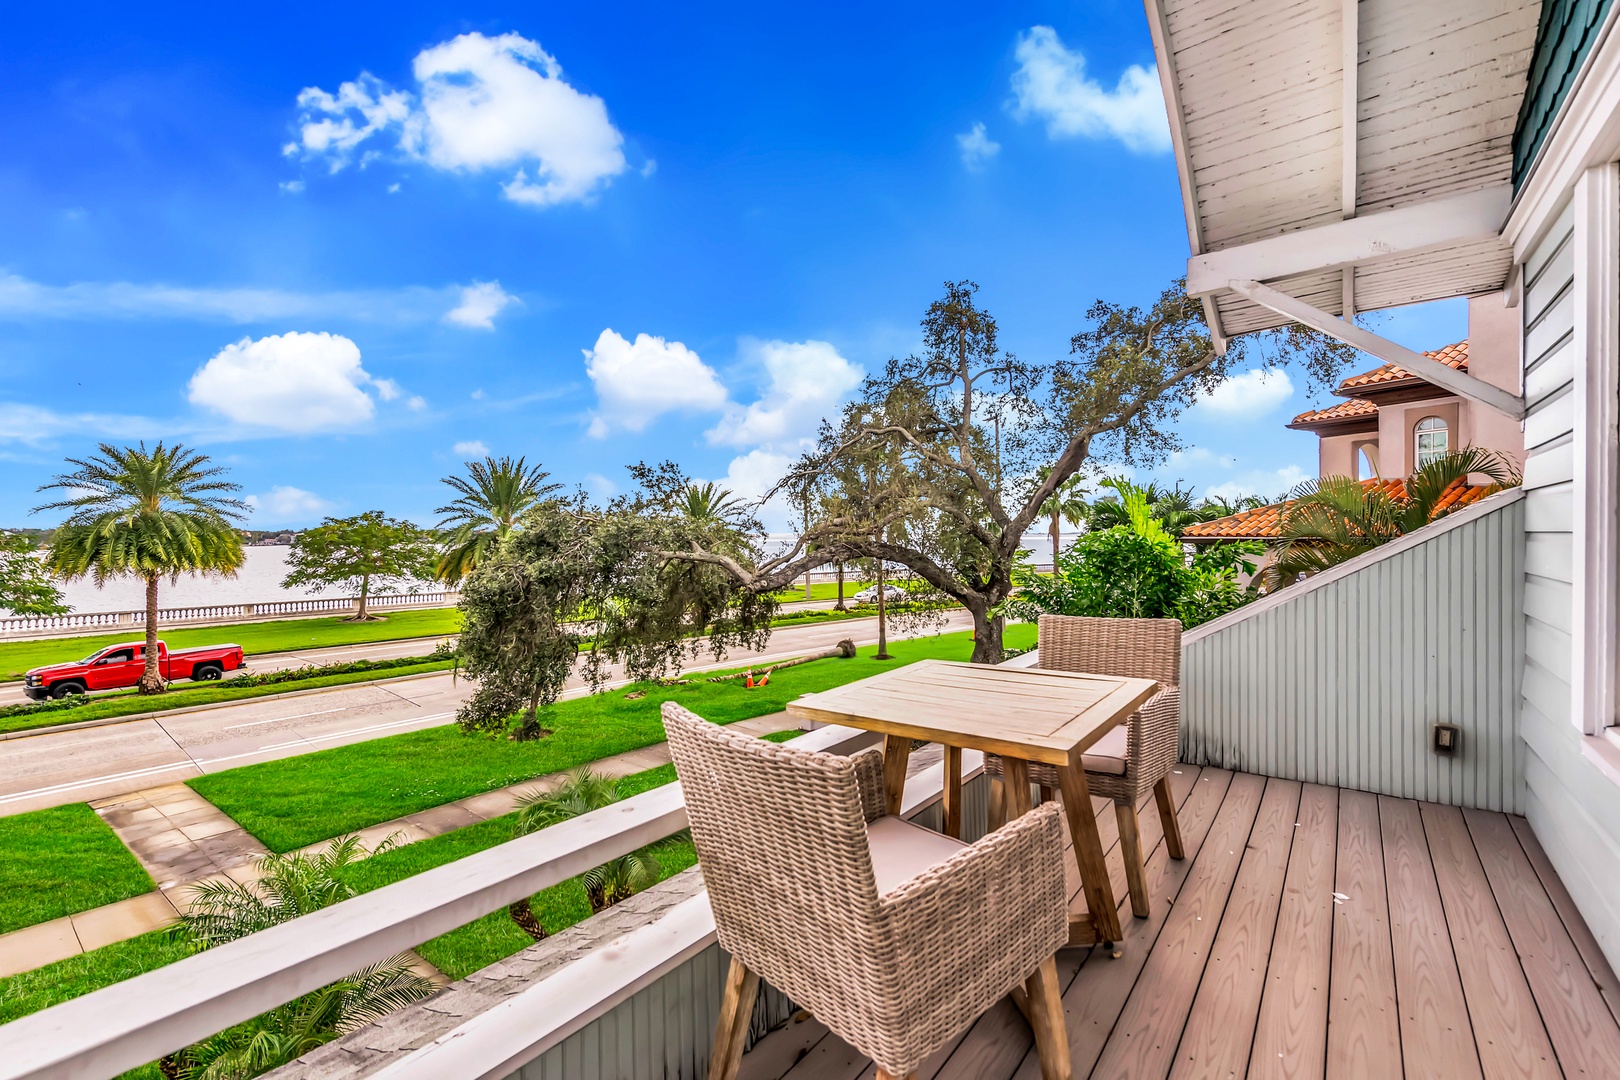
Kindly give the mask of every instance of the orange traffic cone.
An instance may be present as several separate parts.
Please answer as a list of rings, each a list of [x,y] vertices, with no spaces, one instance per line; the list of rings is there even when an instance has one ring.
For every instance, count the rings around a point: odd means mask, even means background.
[[[748,669],[746,677],[746,682],[745,684],[746,688],[754,688],[754,681],[751,669]]]
[[[769,678],[770,676],[768,671],[761,678],[757,685],[758,687],[762,688],[768,685]]]

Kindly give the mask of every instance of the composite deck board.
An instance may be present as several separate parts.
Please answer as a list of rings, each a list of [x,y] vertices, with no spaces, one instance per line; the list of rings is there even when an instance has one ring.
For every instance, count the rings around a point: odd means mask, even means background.
[[[1334,916],[1326,1070],[1327,1080],[1359,1080],[1366,1077],[1403,1076],[1399,1026],[1377,796],[1345,790],[1340,792],[1334,900]]]
[[[1561,1076],[1553,1049],[1459,809],[1425,803],[1421,808],[1426,837],[1447,920],[1481,1066],[1485,1080],[1539,1080]]]
[[[1117,889],[1124,930],[1120,959],[1095,949],[1060,952],[1059,972],[1075,1078],[1247,1077],[1251,1080],[1429,1076],[1503,1078],[1620,1077],[1620,1025],[1611,1009],[1616,980],[1523,819],[1181,765],[1171,780],[1188,853],[1184,861],[1169,860],[1151,799],[1141,810],[1152,917],[1132,918],[1124,888]],[[1004,1000],[920,1068],[917,1080],[1039,1080],[1028,1024]],[[871,1080],[872,1063],[810,1018],[773,1033],[743,1059],[742,1080]],[[1112,876],[1123,875],[1111,812],[1100,814]]]
[[[1505,815],[1465,810],[1464,817],[1500,910],[1519,956],[1527,980],[1538,1003],[1549,1036],[1566,1077],[1620,1077],[1620,1028],[1603,1000],[1562,921],[1534,871]]]
[[[1248,1074],[1249,1080],[1321,1080],[1325,1066],[1333,917],[1332,893],[1335,872],[1338,793],[1335,789],[1307,783],[1302,789],[1295,833],[1280,901],[1265,987],[1258,1014]]]
[[[1278,909],[1300,805],[1301,785],[1291,780],[1268,780],[1266,790],[1223,915],[1177,1049],[1171,1071],[1172,1080],[1242,1075],[1248,1063],[1267,970]]]
[[[1417,802],[1382,796],[1378,798],[1403,1057],[1406,1080],[1474,1080],[1483,1076],[1451,940],[1446,910],[1442,904]]]

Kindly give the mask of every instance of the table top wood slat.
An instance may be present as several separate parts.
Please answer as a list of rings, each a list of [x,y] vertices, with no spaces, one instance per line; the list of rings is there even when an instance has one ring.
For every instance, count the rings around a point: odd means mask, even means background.
[[[1071,764],[1113,726],[1127,718],[1159,689],[1154,680],[1029,669],[1014,669],[939,660],[925,660],[840,687],[800,697],[786,707],[795,718],[857,727],[882,733],[933,741],[1056,765]]]

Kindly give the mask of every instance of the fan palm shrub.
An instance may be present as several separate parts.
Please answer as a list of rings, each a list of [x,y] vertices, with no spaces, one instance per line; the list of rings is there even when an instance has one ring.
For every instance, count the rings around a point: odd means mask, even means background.
[[[551,790],[531,792],[518,799],[514,835],[522,836],[605,807],[619,800],[618,782],[584,767],[570,773],[559,786]],[[598,913],[657,882],[662,870],[653,853],[660,845],[652,845],[617,858],[587,871],[580,878],[593,914]],[[537,940],[547,935],[525,898],[510,906],[508,912],[518,926]]]
[[[1457,507],[1446,499],[1453,486],[1478,473],[1490,479],[1485,495],[1518,485],[1522,480],[1512,461],[1496,450],[1469,447],[1455,450],[1414,471],[1403,483],[1404,492],[1396,495],[1381,484],[1366,484],[1346,476],[1331,476],[1304,483],[1294,491],[1281,513],[1280,530],[1282,537],[1261,577],[1267,592],[1346,561],[1444,517]]]
[[[437,577],[448,583],[458,583],[489,557],[494,548],[516,528],[523,513],[561,488],[560,484],[546,483],[550,474],[539,465],[527,466],[524,458],[487,456],[482,462],[466,462],[467,476],[447,476],[441,481],[458,493],[458,498],[434,511],[444,516],[435,527],[444,531],[444,547],[436,568]]]
[[[413,972],[409,955],[400,954],[363,969],[171,1055],[159,1063],[162,1073],[177,1080],[243,1080],[287,1063],[337,1037],[435,993],[434,983]],[[343,879],[343,871],[368,855],[355,836],[336,839],[318,853],[269,854],[257,860],[258,879],[250,885],[229,880],[205,881],[192,888],[187,912],[168,931],[201,950],[238,939],[350,898],[356,893]],[[373,852],[380,853],[395,846],[391,837]]]
[[[133,448],[101,443],[96,454],[84,459],[67,459],[75,468],[39,488],[66,492],[64,498],[38,506],[32,511],[68,510],[69,516],[52,538],[44,561],[52,573],[66,581],[90,576],[98,586],[113,578],[135,576],[145,582],[145,668],[137,688],[142,694],[163,692],[158,651],[158,582],[166,576],[173,583],[183,573],[215,573],[232,577],[244,562],[242,539],[234,523],[247,516],[247,505],[230,495],[241,487],[222,478],[226,470],[209,464],[209,457],[178,444],[159,443],[148,452],[144,442]]]

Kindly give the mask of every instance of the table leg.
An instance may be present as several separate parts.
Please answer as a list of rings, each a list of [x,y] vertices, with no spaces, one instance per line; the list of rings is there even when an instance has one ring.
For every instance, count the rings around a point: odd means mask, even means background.
[[[1062,766],[1058,770],[1061,794],[1069,824],[1074,850],[1093,927],[1098,940],[1118,943],[1122,937],[1117,904],[1114,898],[1087,781],[1082,766]]]
[[[943,829],[944,834],[960,841],[962,833],[962,748],[948,745],[944,749]]]
[[[1004,756],[1005,806],[1005,816],[1007,821],[1011,821],[1031,811],[1032,804],[1027,763],[1023,760]]]
[[[884,777],[886,793],[886,810],[889,815],[898,816],[901,810],[903,794],[911,743],[910,738],[887,734],[884,747]]]

